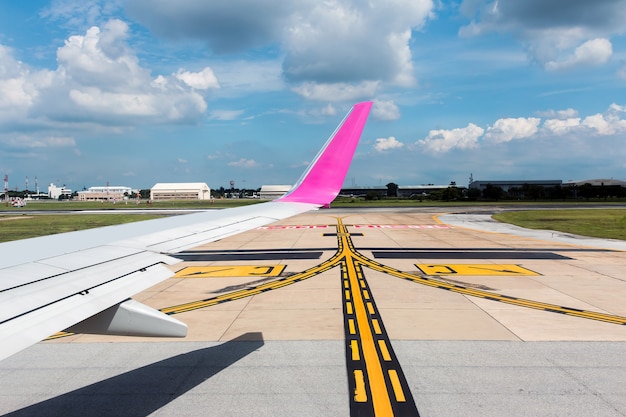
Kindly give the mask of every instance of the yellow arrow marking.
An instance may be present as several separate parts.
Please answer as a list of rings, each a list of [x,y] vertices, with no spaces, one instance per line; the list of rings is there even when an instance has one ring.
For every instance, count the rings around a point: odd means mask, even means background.
[[[424,274],[429,275],[486,275],[509,276],[536,276],[540,274],[515,264],[415,264]]]
[[[241,265],[239,266],[210,266],[188,267],[182,269],[176,273],[174,277],[179,278],[204,278],[227,277],[263,276],[264,277],[278,277],[284,270],[286,266],[284,265],[264,266]]]

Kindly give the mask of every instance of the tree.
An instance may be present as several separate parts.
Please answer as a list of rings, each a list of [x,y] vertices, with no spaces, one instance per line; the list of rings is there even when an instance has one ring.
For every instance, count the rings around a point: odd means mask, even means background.
[[[372,200],[379,200],[380,198],[379,194],[374,191],[369,191],[365,196],[365,200],[371,201]]]
[[[387,189],[387,196],[390,197],[398,197],[398,185],[392,182],[391,182],[386,185]]]
[[[443,190],[441,194],[442,199],[446,201],[456,200],[460,198],[461,194],[457,187],[455,182],[451,182],[450,186]]]
[[[579,196],[580,196],[588,200],[593,197],[594,197],[595,193],[594,188],[590,183],[585,183],[579,187],[578,192]]]
[[[493,200],[497,201],[501,199],[504,194],[504,190],[500,187],[496,186],[494,186],[491,184],[487,184],[485,188],[482,192],[483,197],[486,199]]]
[[[467,192],[467,194],[468,200],[473,201],[475,201],[479,199],[481,195],[481,193],[480,189],[476,188],[469,188]]]

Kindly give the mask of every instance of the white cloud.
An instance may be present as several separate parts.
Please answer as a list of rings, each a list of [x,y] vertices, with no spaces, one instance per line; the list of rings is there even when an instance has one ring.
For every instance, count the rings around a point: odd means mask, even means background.
[[[188,160],[181,158],[177,158],[178,163],[183,164],[189,163],[188,162]]]
[[[568,119],[549,119],[545,121],[541,129],[544,133],[554,135],[563,135],[568,133],[579,127],[581,119],[579,118],[570,118]]]
[[[483,135],[484,129],[470,122],[466,128],[457,128],[449,130],[431,130],[426,138],[417,142],[417,144],[422,146],[427,150],[437,153],[441,153],[449,151],[455,148],[462,149],[470,149],[478,146],[478,138]]]
[[[310,161],[303,161],[299,163],[290,164],[290,168],[297,169],[302,169],[307,167],[310,165]]]
[[[344,1],[312,2],[298,11],[283,39],[287,54],[283,66],[286,78],[291,82],[340,83],[349,83],[378,80],[405,86],[414,84],[411,50],[409,46],[412,30],[422,27],[434,7],[432,0],[393,0],[387,1],[375,0],[364,3],[352,0]]]
[[[434,0],[373,0],[366,2],[358,0],[285,2],[281,0],[232,0],[228,2],[198,2],[194,0],[180,0],[175,4],[167,0],[127,0],[126,11],[157,35],[176,41],[191,39],[203,41],[216,53],[230,53],[252,48],[280,45],[282,77],[299,92],[309,83],[335,87],[344,84],[361,86],[366,82],[378,82],[402,86],[411,86],[415,84],[412,52],[410,46],[413,31],[421,28],[432,15]],[[213,67],[224,89],[227,84],[221,72]],[[307,98],[318,100],[315,94],[301,94]]]
[[[604,136],[608,135],[612,135],[626,131],[626,120],[620,119],[617,115],[609,113],[605,115],[599,114],[588,116],[584,119],[581,125],[591,129],[593,133]]]
[[[622,117],[626,112],[626,107],[613,103],[604,114],[600,113],[583,118],[577,117],[559,118],[569,115],[578,115],[577,111],[571,108],[563,111],[551,111],[542,113],[559,117],[545,120],[540,129],[539,125],[542,119],[533,117],[523,118],[508,118],[498,119],[492,126],[488,126],[486,130],[470,122],[467,127],[447,130],[432,130],[426,138],[415,142],[427,150],[437,153],[443,153],[455,149],[467,149],[476,148],[482,143],[478,140],[483,137],[482,146],[486,146],[490,143],[504,143],[520,139],[534,139],[562,137],[573,137],[583,140],[592,136],[611,136],[626,133],[626,121]]]
[[[293,91],[305,98],[313,100],[324,101],[354,101],[373,96],[379,86],[379,82],[371,81],[365,81],[358,84],[340,83],[334,83],[330,84],[307,82],[292,88]]]
[[[207,159],[210,160],[222,160],[231,159],[235,157],[233,155],[217,150],[219,151],[215,151],[215,153],[207,155]]]
[[[587,116],[582,119],[579,117],[574,117],[563,119],[549,119],[545,121],[540,132],[547,135],[563,135],[568,134],[585,135],[610,136],[626,132],[626,120],[622,119],[622,114],[626,112],[626,107],[612,103],[606,112]]]
[[[611,37],[622,35],[626,30],[626,8],[623,0],[605,0],[601,2],[557,0],[548,1],[542,0],[465,0],[460,9],[472,21],[458,32],[465,36],[476,36],[491,32],[511,34],[524,45],[532,60],[539,63],[549,70],[564,70],[580,65],[602,65],[612,56]]]
[[[213,92],[213,95],[218,95],[222,97],[234,97],[249,94],[255,92],[284,91],[286,85],[282,75],[282,70],[281,63],[278,59],[268,60],[212,60],[211,67],[219,81],[221,88]]]
[[[557,119],[561,120],[578,117],[578,111],[572,108],[569,108],[564,110],[551,110],[536,112],[540,116],[549,119]]]
[[[372,111],[372,116],[379,120],[398,120],[400,117],[400,112],[398,106],[392,101],[374,100]]]
[[[78,35],[70,36],[63,46],[57,50],[57,59],[59,66],[59,74],[65,79],[69,78],[74,82],[81,85],[101,85],[105,84],[114,85],[120,89],[124,87],[132,88],[142,81],[149,77],[149,71],[139,66],[137,57],[131,53],[125,41],[128,35],[128,24],[119,20],[112,20],[103,25],[102,29],[96,26],[89,28],[84,35]]]
[[[228,166],[248,169],[249,168],[254,168],[260,165],[256,161],[249,159],[248,159],[242,158],[237,161],[235,161],[228,163]]]
[[[157,114],[156,104],[156,98],[147,94],[130,94],[103,92],[99,88],[89,87],[82,90],[69,90],[69,97],[77,106],[87,110],[91,110],[96,113],[111,113],[121,115],[148,116],[153,116]]]
[[[33,124],[55,126],[62,122],[66,129],[73,124],[91,123],[109,129],[149,122],[158,123],[166,121],[195,121],[206,111],[207,105],[203,96],[198,93],[201,89],[218,87],[217,80],[209,67],[197,73],[180,71],[170,76],[159,75],[152,77],[150,70],[141,66],[137,57],[127,44],[128,24],[116,19],[107,22],[100,27],[93,26],[82,35],[71,35],[57,51],[58,68],[54,71],[32,69],[15,59],[10,49],[0,44],[0,120],[10,120],[13,126]]]
[[[176,74],[175,77],[183,82],[189,86],[196,89],[205,90],[212,88],[220,88],[220,85],[216,77],[211,68],[207,67],[201,71],[196,73],[179,70]]]
[[[396,139],[394,136],[387,138],[379,138],[375,140],[374,149],[378,152],[383,152],[392,149],[398,149],[403,148],[404,144]]]
[[[214,110],[209,113],[209,118],[213,120],[220,120],[224,121],[229,120],[235,120],[245,112],[242,110]]]
[[[550,61],[545,64],[546,69],[554,71],[565,70],[580,66],[596,66],[601,65],[607,62],[613,53],[611,42],[607,39],[600,38],[587,41],[575,49],[573,55],[561,61]]]
[[[79,1],[73,0],[51,0],[50,6],[42,8],[39,14],[41,17],[55,21],[61,24],[63,27],[80,29],[96,25],[102,20],[104,16],[110,15],[122,9],[124,0],[83,0]]]
[[[71,147],[76,146],[75,138],[71,137],[58,137],[52,136],[45,139],[44,140],[47,146],[52,147]]]
[[[46,70],[40,71],[33,71],[24,64],[14,58],[12,49],[0,44],[0,111],[0,120],[11,120],[24,112],[34,104],[39,97],[39,90],[48,86],[51,84],[52,72]]]
[[[485,135],[485,139],[498,143],[503,142],[507,142],[516,139],[521,139],[530,137],[537,133],[540,120],[540,118],[505,118],[497,120],[493,125],[488,127]]]
[[[51,136],[44,136],[40,137],[21,134],[22,135],[15,136],[2,140],[3,143],[15,148],[54,148],[75,147],[77,143],[73,137]]]
[[[325,116],[333,116],[337,114],[337,110],[336,109],[333,105],[329,103],[329,104],[321,109],[320,113]]]

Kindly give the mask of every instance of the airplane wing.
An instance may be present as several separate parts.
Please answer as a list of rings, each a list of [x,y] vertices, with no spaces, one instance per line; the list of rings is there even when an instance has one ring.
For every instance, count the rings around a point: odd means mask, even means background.
[[[340,190],[370,110],[372,102],[362,102],[353,107],[296,184],[285,196],[271,202],[222,210],[207,211],[192,214],[22,240],[0,244],[0,360],[9,356],[61,330],[103,334],[185,337],[187,330],[185,324],[129,297],[174,275],[167,266],[181,261],[169,255],[203,244],[220,239],[330,204]]]

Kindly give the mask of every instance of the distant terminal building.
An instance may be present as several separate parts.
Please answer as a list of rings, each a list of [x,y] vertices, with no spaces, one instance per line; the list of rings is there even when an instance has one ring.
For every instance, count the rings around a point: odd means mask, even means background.
[[[62,196],[66,196],[68,197],[72,195],[72,190],[65,187],[66,186],[58,187],[53,183],[51,183],[48,188],[48,197],[51,199],[58,199]]]
[[[121,200],[128,199],[133,193],[138,195],[139,190],[124,186],[93,186],[95,187],[90,187],[86,190],[78,192],[77,200],[82,201],[100,201]]]
[[[419,196],[427,196],[434,192],[440,191],[448,188],[450,185],[423,184],[422,184],[420,185],[416,185],[398,186],[398,197],[409,198]],[[460,188],[465,188],[463,187],[457,187]]]
[[[611,179],[588,179],[590,180],[576,181],[568,181],[562,185],[569,186],[582,186],[586,184],[589,184],[593,186],[615,186],[626,187],[626,181]]]
[[[469,184],[469,189],[478,189],[482,191],[488,187],[486,186],[500,187],[503,191],[508,192],[512,188],[521,188],[525,186],[540,186],[545,188],[552,187],[562,186],[562,180],[511,180],[505,181],[499,180],[501,181],[474,181]]]
[[[210,189],[206,183],[157,183],[150,189],[150,199],[154,201],[161,200],[208,200],[211,198]]]
[[[282,196],[289,191],[293,187],[290,185],[263,185],[260,190],[259,197],[260,199],[273,200],[278,198]]]
[[[385,186],[354,186],[346,188],[342,188],[340,192],[340,196],[345,197],[364,197],[368,195],[376,195],[379,197],[387,197],[388,188]]]

